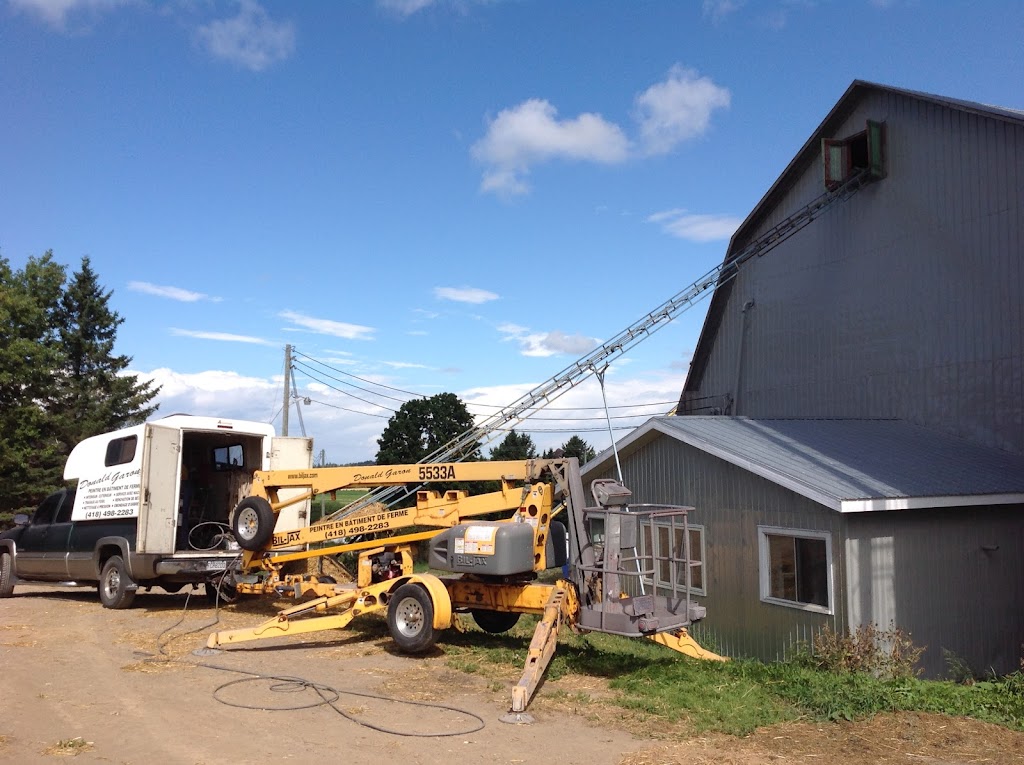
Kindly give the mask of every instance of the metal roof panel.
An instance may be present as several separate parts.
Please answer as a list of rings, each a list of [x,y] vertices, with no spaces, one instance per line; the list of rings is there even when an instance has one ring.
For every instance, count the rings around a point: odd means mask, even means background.
[[[630,445],[654,429],[842,512],[855,512],[947,506],[1024,503],[1024,457],[986,447],[900,420],[862,419],[762,419],[720,416],[676,416],[653,418],[619,443],[620,453],[628,453]],[[603,454],[593,464],[603,462]]]

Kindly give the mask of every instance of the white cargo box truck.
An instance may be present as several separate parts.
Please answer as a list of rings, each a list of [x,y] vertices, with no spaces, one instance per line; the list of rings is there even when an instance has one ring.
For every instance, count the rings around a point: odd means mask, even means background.
[[[189,415],[172,415],[140,425],[88,438],[74,447],[66,462],[64,478],[75,486],[47,497],[34,516],[0,538],[0,577],[0,595],[9,594],[16,581],[72,581],[98,585],[101,600],[107,607],[122,608],[130,604],[138,587],[158,586],[173,592],[188,584],[205,583],[208,595],[228,595],[231,589],[230,566],[241,554],[230,534],[231,512],[240,501],[249,495],[255,470],[309,469],[312,461],[312,439],[275,437],[271,424]],[[309,525],[309,500],[284,508],[277,525],[290,531]]]

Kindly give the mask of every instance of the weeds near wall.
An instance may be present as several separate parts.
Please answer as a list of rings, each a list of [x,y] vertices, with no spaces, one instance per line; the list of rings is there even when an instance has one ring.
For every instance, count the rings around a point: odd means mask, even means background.
[[[884,630],[874,624],[860,625],[853,633],[841,634],[827,627],[815,635],[812,642],[813,651],[808,661],[816,668],[834,672],[867,674],[882,680],[891,680],[917,677],[921,672],[918,663],[925,649],[914,644],[909,633],[899,628],[892,626]]]

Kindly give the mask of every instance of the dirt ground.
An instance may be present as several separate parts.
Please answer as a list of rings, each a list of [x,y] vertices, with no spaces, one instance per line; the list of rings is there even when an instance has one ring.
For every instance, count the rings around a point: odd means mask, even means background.
[[[216,610],[201,597],[178,595],[140,593],[130,611],[109,611],[99,605],[95,590],[18,585],[14,597],[0,602],[0,762],[39,763],[73,755],[78,763],[178,763],[187,764],[337,761],[352,765],[385,763],[576,763],[618,765],[817,763],[950,765],[972,763],[1024,763],[1024,734],[969,720],[917,714],[883,715],[856,724],[793,723],[762,729],[747,737],[686,735],[685,728],[658,730],[601,699],[611,694],[599,678],[568,678],[543,685],[531,707],[533,725],[507,725],[498,720],[507,710],[511,684],[450,669],[442,642],[429,656],[410,658],[392,652],[390,640],[376,632],[343,631],[235,648],[210,655],[196,655],[218,619],[217,629],[256,625],[272,612],[265,601]],[[582,689],[595,701],[579,708],[566,701]],[[257,679],[254,675],[301,678],[303,682]]]

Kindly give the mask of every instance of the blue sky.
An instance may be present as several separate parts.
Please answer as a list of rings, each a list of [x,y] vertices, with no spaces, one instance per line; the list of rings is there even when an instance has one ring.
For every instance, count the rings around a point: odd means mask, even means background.
[[[519,397],[692,282],[721,260],[730,235],[855,78],[1014,108],[1024,108],[1024,4],[911,0],[636,2],[525,0],[353,0],[303,3],[248,0],[0,0],[0,253],[16,267],[49,249],[73,271],[87,254],[122,318],[117,351],[133,356],[132,371],[162,384],[161,413],[188,412],[280,422],[283,349],[289,343],[301,354],[297,377],[306,429],[333,462],[371,459],[388,416],[409,395],[454,391],[480,416]],[[617,429],[669,410],[681,389],[707,304],[702,304],[611,365],[605,382]],[[556,446],[576,432],[600,449],[607,445],[599,386],[591,380],[525,425],[540,447]]]

